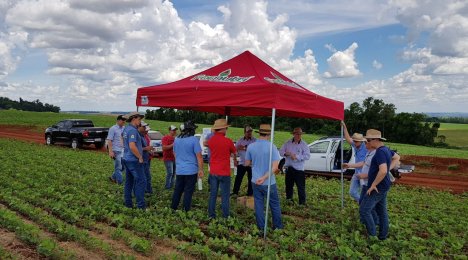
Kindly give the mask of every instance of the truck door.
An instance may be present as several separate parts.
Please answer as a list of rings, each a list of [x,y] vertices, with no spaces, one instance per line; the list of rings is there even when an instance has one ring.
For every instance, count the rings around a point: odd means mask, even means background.
[[[310,158],[309,160],[305,162],[305,170],[318,171],[329,171],[329,155],[328,157],[331,142],[327,140],[323,140],[325,141],[315,143],[310,145],[309,144],[310,154]]]
[[[62,132],[63,130],[64,132],[65,125],[65,121],[60,121],[53,130],[52,133],[53,138],[58,141],[61,142],[66,141],[64,140],[64,136]]]

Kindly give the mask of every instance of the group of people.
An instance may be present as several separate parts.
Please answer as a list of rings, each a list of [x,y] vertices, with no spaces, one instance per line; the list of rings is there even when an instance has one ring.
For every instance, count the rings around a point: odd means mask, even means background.
[[[274,229],[282,229],[281,210],[275,175],[279,173],[279,163],[282,156],[285,160],[285,177],[286,199],[293,202],[293,187],[297,187],[299,205],[306,205],[304,162],[310,158],[310,150],[306,142],[301,138],[303,133],[301,127],[294,128],[292,133],[293,137],[285,142],[279,150],[275,145],[270,143],[271,127],[267,124],[260,124],[257,138],[253,137],[253,128],[247,124],[244,128],[244,135],[235,143],[226,136],[229,126],[225,119],[217,119],[211,128],[212,132],[203,144],[209,148],[209,193],[208,214],[210,218],[216,218],[216,206],[218,193],[220,193],[222,216],[227,219],[230,215],[230,196],[239,194],[241,184],[246,173],[248,178],[247,196],[253,196],[255,213],[257,226],[262,229],[265,222],[265,201],[268,195],[268,185],[270,185],[270,199],[269,204],[272,215]],[[379,239],[386,239],[389,225],[386,201],[387,193],[393,180],[389,171],[399,163],[400,156],[384,145],[385,139],[378,130],[370,129],[366,132],[366,136],[356,133],[350,136],[345,123],[341,122],[344,129],[345,140],[351,145],[355,155],[355,164],[344,163],[342,167],[356,169],[350,184],[350,195],[359,205],[360,217],[370,236],[376,236],[376,226],[379,226]],[[126,168],[126,175],[124,189],[124,201],[126,207],[133,207],[132,194],[136,197],[136,206],[141,209],[146,208],[145,193],[152,193],[150,166],[152,155],[152,148],[148,135],[149,125],[142,121],[144,115],[134,112],[124,116],[118,116],[116,125],[110,128],[108,138],[109,156],[114,159],[114,171],[110,180],[116,183],[123,184],[122,171]],[[166,170],[165,190],[174,188],[172,197],[171,208],[177,210],[183,195],[183,209],[188,212],[191,208],[192,198],[197,184],[204,176],[202,148],[195,134],[197,127],[190,119],[180,126],[180,134],[177,136],[178,127],[170,125],[168,134],[162,138],[163,159]],[[231,194],[231,162],[233,162],[237,172]]]
[[[355,163],[344,163],[342,168],[355,168],[355,172],[351,180],[349,192],[351,197],[359,204],[360,220],[366,227],[367,232],[370,237],[376,237],[381,240],[387,239],[389,228],[389,222],[387,208],[387,194],[394,179],[389,170],[394,168],[399,164],[400,156],[396,153],[384,145],[385,138],[383,138],[380,131],[373,129],[368,129],[365,136],[359,133],[354,133],[351,137],[343,120],[341,123],[343,127],[346,141],[351,145],[355,155]],[[379,226],[379,232],[378,237],[376,226]]]

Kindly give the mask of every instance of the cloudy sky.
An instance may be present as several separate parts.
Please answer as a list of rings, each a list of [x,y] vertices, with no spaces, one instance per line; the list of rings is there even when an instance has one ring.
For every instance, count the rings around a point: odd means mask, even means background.
[[[64,110],[93,110],[108,111],[135,110],[135,95],[138,87],[174,81],[213,66],[248,49],[281,72],[313,92],[345,102],[345,106],[370,96],[395,104],[399,112],[468,112],[468,0],[392,0],[388,1],[354,0],[255,0],[195,1],[175,0],[169,1],[149,0],[0,0],[0,95],[14,99],[39,100],[59,106]]]

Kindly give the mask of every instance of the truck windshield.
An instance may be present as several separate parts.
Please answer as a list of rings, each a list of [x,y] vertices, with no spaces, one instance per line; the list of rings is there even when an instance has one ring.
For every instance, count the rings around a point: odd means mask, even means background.
[[[94,127],[94,123],[93,125],[92,121],[74,121],[73,123],[73,127]]]

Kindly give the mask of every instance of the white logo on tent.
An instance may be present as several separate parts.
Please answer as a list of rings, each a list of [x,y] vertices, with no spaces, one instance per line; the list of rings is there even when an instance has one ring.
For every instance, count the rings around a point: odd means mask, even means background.
[[[149,102],[149,100],[147,96],[141,96],[141,104],[143,105],[147,105]]]

